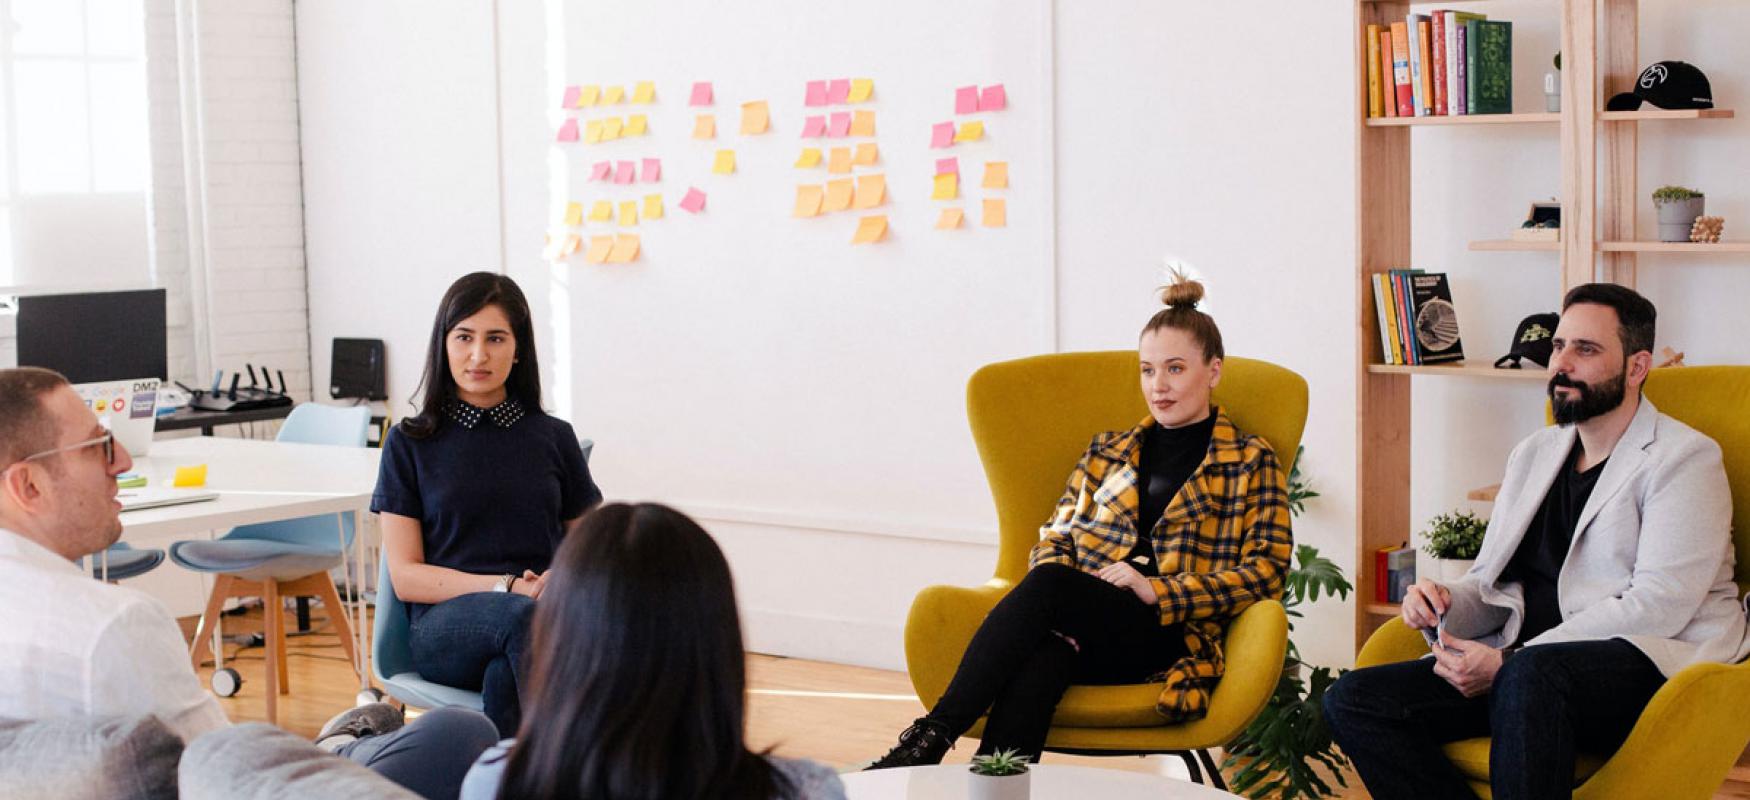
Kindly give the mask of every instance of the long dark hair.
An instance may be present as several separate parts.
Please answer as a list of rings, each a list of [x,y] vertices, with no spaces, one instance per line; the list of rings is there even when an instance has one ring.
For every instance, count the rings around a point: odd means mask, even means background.
[[[456,280],[442,298],[433,324],[423,374],[414,395],[423,394],[416,415],[401,421],[400,428],[406,434],[417,439],[429,437],[439,429],[443,420],[443,404],[456,393],[456,384],[449,367],[446,344],[448,333],[464,320],[488,306],[498,306],[509,319],[516,346],[515,363],[511,368],[506,384],[507,396],[519,400],[527,412],[538,411],[541,407],[540,373],[529,304],[520,288],[509,276],[483,271],[468,274]]]
[[[787,788],[782,776],[759,754],[748,751],[744,739],[745,659],[732,579],[724,557],[712,538],[687,516],[660,504],[609,504],[587,514],[557,551],[533,623],[531,686],[524,691],[525,718],[508,758],[499,797],[514,798],[767,798]]]

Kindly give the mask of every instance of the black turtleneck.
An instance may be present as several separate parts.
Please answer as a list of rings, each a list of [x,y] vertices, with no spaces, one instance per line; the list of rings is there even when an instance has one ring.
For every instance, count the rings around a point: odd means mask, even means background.
[[[1153,530],[1174,497],[1206,457],[1216,420],[1216,415],[1212,413],[1203,420],[1176,428],[1165,428],[1157,423],[1149,425],[1144,431],[1138,469],[1139,503],[1137,521],[1138,538],[1126,560],[1144,575],[1154,576],[1159,574],[1153,546]]]

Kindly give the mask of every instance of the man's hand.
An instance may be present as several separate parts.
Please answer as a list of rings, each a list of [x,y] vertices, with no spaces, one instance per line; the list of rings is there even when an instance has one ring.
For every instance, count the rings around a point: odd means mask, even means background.
[[[1404,622],[1412,629],[1434,629],[1438,624],[1440,616],[1445,614],[1450,604],[1450,591],[1430,579],[1422,579],[1407,589],[1401,605],[1401,612]]]
[[[1133,567],[1126,562],[1116,561],[1102,568],[1097,574],[1101,579],[1121,588],[1128,588],[1143,602],[1151,606],[1158,603],[1158,597],[1151,583]]]
[[[1474,641],[1459,639],[1441,631],[1439,635],[1440,646],[1433,648],[1436,664],[1433,673],[1444,679],[1468,699],[1488,693],[1503,662],[1502,651]]]

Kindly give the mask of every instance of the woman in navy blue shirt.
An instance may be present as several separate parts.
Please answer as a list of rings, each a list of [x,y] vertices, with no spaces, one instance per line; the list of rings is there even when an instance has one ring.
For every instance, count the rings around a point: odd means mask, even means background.
[[[520,722],[519,684],[524,683],[529,623],[551,559],[570,524],[601,499],[570,424],[543,413],[535,343],[528,304],[519,287],[509,277],[479,271],[460,278],[446,291],[434,323],[421,387],[425,390],[419,414],[400,423],[387,437],[371,510],[380,514],[384,552],[396,594],[409,605],[411,654],[421,677],[442,684],[482,692],[484,711],[504,737],[513,736]]]

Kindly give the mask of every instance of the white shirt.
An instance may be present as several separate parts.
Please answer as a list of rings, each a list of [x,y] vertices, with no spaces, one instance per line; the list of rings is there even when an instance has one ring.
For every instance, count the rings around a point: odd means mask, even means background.
[[[97,581],[68,560],[17,534],[0,528],[0,718],[33,719],[73,716],[154,714],[186,741],[230,723],[214,698],[203,689],[190,664],[187,645],[177,624],[162,603],[138,591]]]

